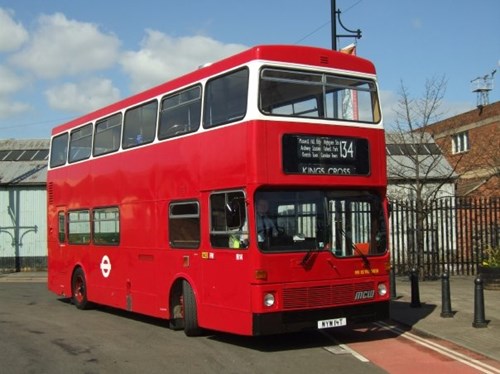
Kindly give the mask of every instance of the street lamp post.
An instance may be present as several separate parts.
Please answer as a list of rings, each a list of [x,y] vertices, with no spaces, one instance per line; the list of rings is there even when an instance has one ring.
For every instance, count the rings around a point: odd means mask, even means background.
[[[337,50],[337,38],[350,37],[358,39],[362,38],[361,37],[361,29],[353,30],[347,29],[342,23],[340,17],[341,12],[340,9],[336,10],[336,0],[331,0],[331,14],[332,36],[332,50]],[[341,28],[350,34],[337,34],[337,18]]]

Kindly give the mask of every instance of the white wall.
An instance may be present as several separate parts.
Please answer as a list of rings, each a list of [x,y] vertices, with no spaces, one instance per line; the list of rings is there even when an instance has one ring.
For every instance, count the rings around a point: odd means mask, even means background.
[[[0,186],[0,257],[43,257],[47,257],[46,190],[44,186],[28,187],[30,186],[10,186],[8,187]]]

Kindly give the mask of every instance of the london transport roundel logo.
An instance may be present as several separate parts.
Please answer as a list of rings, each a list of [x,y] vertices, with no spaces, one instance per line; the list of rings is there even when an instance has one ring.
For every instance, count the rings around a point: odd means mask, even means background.
[[[108,256],[106,255],[105,254],[102,258],[100,265],[100,268],[103,276],[106,278],[110,275],[111,269],[112,268],[110,260]]]

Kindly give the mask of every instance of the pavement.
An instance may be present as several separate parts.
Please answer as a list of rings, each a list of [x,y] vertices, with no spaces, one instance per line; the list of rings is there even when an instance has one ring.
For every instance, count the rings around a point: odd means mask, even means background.
[[[24,272],[4,273],[0,273],[0,283],[47,283],[47,272],[39,271],[41,272]]]
[[[417,300],[412,303],[412,294],[411,283],[407,277],[396,277],[395,297],[391,303],[391,319],[408,327],[413,333],[445,340],[484,356],[500,362],[500,290],[483,290],[483,313],[475,311],[475,284],[473,276],[449,276],[451,308],[445,308],[445,312],[451,311],[452,317],[445,318],[441,316],[443,311],[442,304],[442,280],[426,281],[420,281],[418,285],[420,306],[416,308]],[[47,272],[19,272],[18,273],[0,274],[0,283],[18,282],[43,283],[47,282]],[[483,322],[484,327],[474,327],[472,322]]]
[[[424,281],[418,282],[419,296],[421,307],[412,307],[412,294],[411,283],[408,277],[396,278],[396,296],[391,303],[391,319],[407,326],[415,333],[442,339],[448,341],[472,351],[500,362],[500,290],[483,290],[483,301],[484,307],[475,312],[475,276],[449,276],[451,308],[446,308],[446,302],[444,312],[451,311],[452,317],[445,318],[440,316],[443,312],[442,293],[442,280]],[[473,327],[473,322],[483,322],[484,327]],[[415,294],[414,306],[418,301]]]

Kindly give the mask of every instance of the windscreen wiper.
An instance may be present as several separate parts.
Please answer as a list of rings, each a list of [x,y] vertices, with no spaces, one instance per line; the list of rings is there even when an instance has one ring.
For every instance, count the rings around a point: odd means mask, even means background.
[[[338,229],[343,237],[351,242],[351,246],[354,250],[356,252],[359,254],[363,261],[363,262],[367,268],[371,271],[371,265],[369,259],[366,255],[366,254],[361,251],[347,234],[342,229]]]
[[[371,265],[369,260],[366,254],[361,251],[353,242],[352,245],[352,246],[355,251],[359,254],[363,261],[363,262],[367,268],[371,271]]]
[[[302,260],[300,264],[303,266],[306,266],[309,261],[314,253],[318,253],[323,250],[320,248],[310,248],[305,255]]]
[[[313,254],[314,253],[318,252],[323,251],[325,247],[323,242],[321,242],[313,248],[308,249],[307,253],[306,253],[301,262],[301,265],[304,266],[307,264]]]

